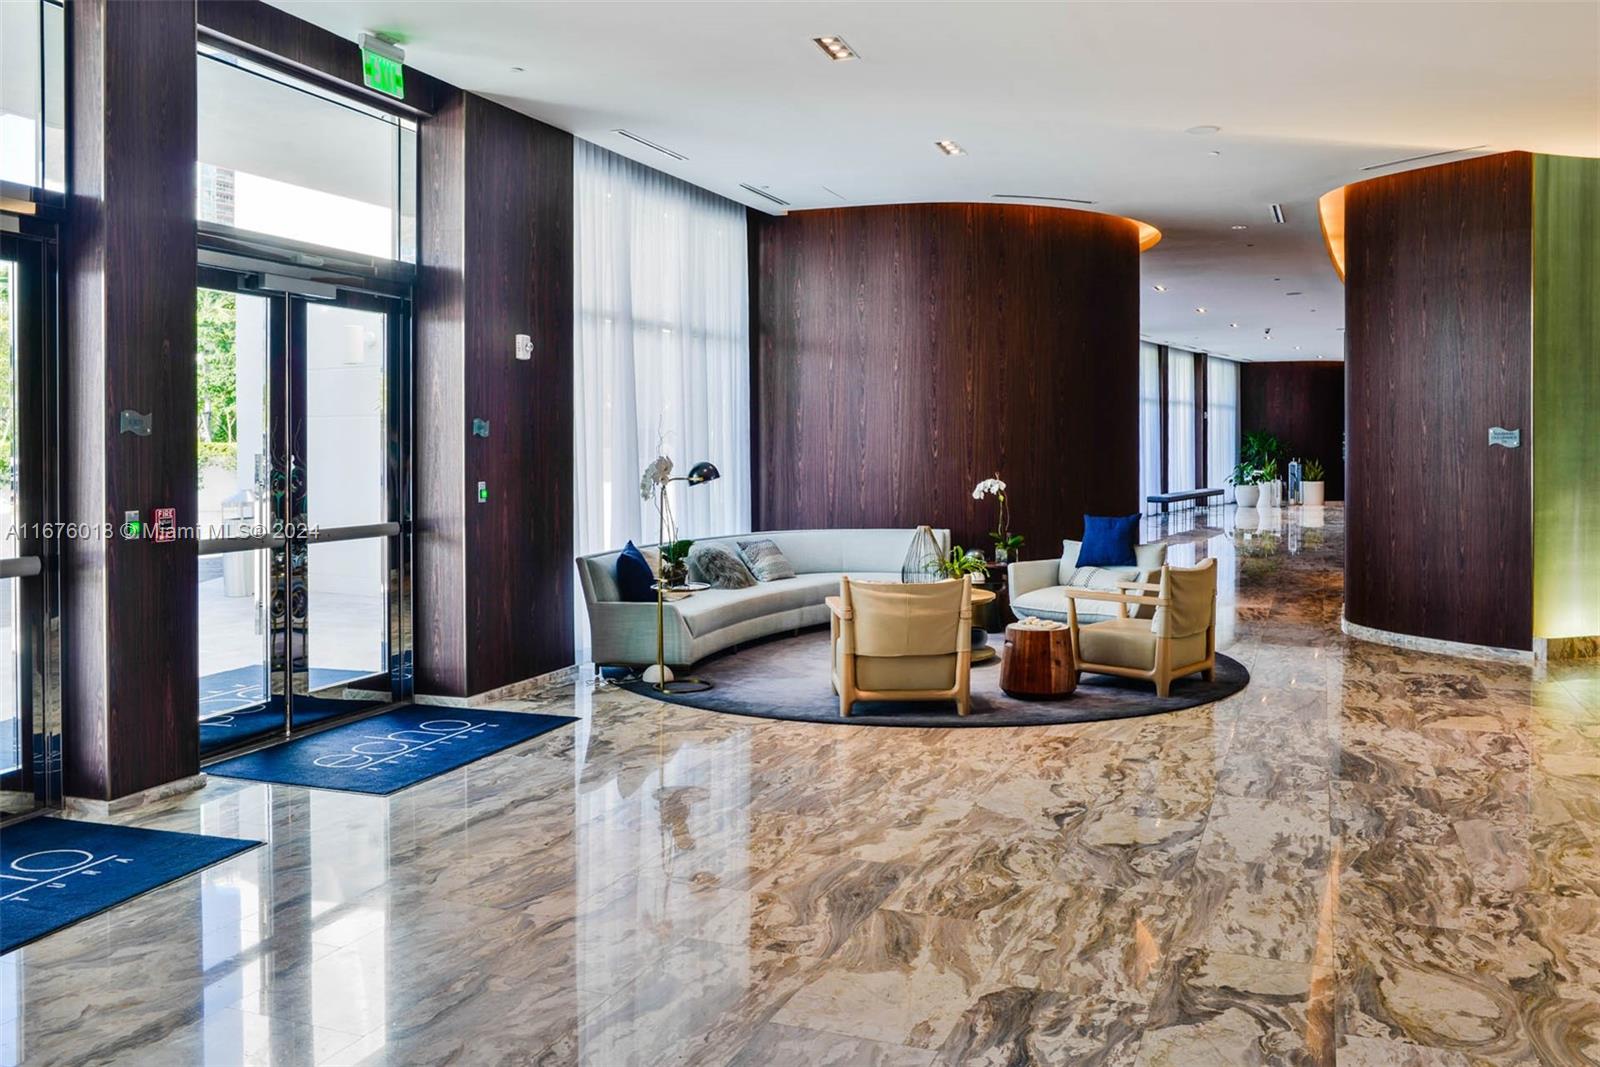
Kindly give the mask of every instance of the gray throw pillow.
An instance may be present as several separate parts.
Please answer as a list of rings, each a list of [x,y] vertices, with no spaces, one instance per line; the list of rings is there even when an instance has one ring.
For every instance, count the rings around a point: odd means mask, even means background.
[[[719,589],[742,589],[756,585],[756,579],[736,554],[725,547],[713,544],[696,544],[690,550],[687,561],[691,578]]]
[[[775,543],[769,539],[738,542],[739,554],[757,580],[770,581],[796,578],[796,571]]]

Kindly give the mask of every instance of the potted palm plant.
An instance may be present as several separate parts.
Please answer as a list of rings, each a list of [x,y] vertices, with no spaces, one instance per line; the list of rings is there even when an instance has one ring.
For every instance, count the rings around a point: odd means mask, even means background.
[[[1309,459],[1303,464],[1301,488],[1303,505],[1320,506],[1325,503],[1325,470],[1319,460]]]

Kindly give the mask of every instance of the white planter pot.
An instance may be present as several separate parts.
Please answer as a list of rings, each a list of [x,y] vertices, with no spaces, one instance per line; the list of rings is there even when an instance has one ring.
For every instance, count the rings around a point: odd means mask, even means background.
[[[1325,481],[1306,481],[1301,483],[1302,497],[1302,504],[1309,506],[1322,506],[1325,502]]]
[[[1260,485],[1240,485],[1235,487],[1236,503],[1241,508],[1253,508],[1258,505],[1260,494]]]

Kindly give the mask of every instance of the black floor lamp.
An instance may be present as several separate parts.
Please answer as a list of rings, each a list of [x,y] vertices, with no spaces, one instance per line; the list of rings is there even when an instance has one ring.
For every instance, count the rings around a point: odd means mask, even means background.
[[[664,609],[666,581],[659,577],[657,581],[657,662],[643,673],[642,679],[658,691],[665,693],[683,693],[709,690],[713,684],[694,678],[676,679],[672,671],[664,664]],[[720,479],[720,473],[715,465],[707,461],[695,463],[686,476],[664,479],[659,486],[661,502],[657,512],[660,517],[658,535],[658,551],[665,549],[668,502],[667,495],[668,485],[672,482],[681,481],[692,487]]]

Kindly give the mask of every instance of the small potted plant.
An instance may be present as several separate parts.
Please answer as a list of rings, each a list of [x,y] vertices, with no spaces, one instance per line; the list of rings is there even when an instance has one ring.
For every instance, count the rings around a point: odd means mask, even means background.
[[[1260,503],[1262,507],[1272,508],[1281,506],[1282,484],[1279,480],[1279,471],[1277,459],[1267,459],[1260,469],[1260,476],[1261,496]]]
[[[994,544],[994,559],[996,563],[1005,563],[1017,553],[1023,543],[1023,537],[1009,532],[1009,508],[1005,482],[996,475],[977,484],[972,493],[974,499],[980,500],[989,495],[996,497],[998,505],[996,528],[989,535]]]
[[[974,582],[982,583],[987,578],[987,565],[977,550],[967,551],[957,544],[937,563],[940,576],[947,579],[958,579],[965,575],[972,575]]]
[[[687,557],[694,541],[687,539],[677,539],[660,547],[660,579],[670,588],[682,587],[686,582],[688,577]]]
[[[1261,473],[1257,468],[1246,462],[1239,462],[1227,480],[1235,487],[1236,503],[1241,508],[1255,508],[1259,502]]]
[[[1322,506],[1325,502],[1325,470],[1319,460],[1309,459],[1303,463],[1301,488],[1303,504],[1309,506]]]

